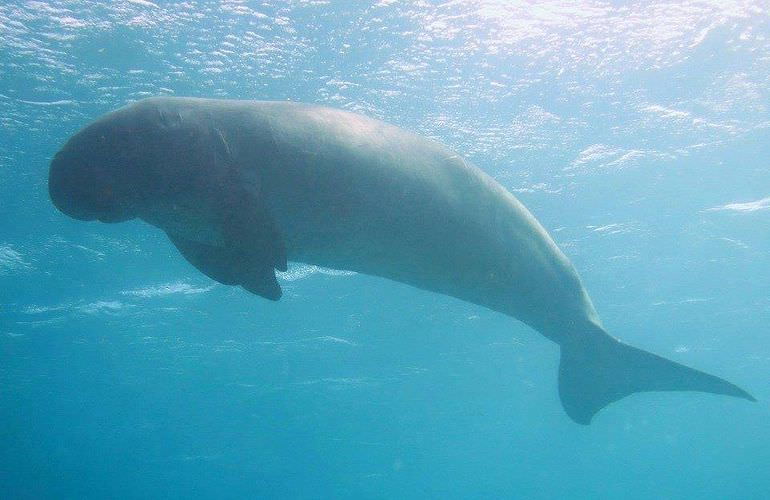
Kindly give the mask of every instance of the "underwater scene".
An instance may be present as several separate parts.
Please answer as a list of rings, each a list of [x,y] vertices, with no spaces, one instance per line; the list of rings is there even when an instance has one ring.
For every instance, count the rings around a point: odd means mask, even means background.
[[[765,0],[372,0],[8,1],[0,9],[0,499],[272,498],[277,499],[770,499],[770,7]]]

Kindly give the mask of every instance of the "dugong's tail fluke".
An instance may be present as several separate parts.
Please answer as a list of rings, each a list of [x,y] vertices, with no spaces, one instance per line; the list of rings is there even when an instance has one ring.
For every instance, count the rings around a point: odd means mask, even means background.
[[[559,391],[562,404],[568,415],[577,423],[588,425],[595,414],[609,404],[635,392],[652,391],[696,391],[727,395],[755,401],[753,396],[733,384],[715,376],[693,369],[640,349],[627,345],[600,331],[575,340],[571,340],[561,343],[561,357],[559,373]]]

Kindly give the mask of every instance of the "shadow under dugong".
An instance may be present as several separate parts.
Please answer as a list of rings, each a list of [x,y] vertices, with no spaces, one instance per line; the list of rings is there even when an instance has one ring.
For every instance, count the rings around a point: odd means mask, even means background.
[[[523,321],[560,346],[559,393],[565,411],[574,421],[586,425],[603,406],[639,391],[702,391],[755,400],[749,393],[726,381],[625,344],[607,334],[573,266],[530,212],[501,185],[445,147],[388,124],[356,114],[323,107],[284,102],[239,101],[165,97],[145,99],[105,115],[73,136],[51,162],[49,184],[51,200],[63,213],[78,219],[117,222],[137,217],[164,230],[185,258],[202,272],[223,284],[234,285],[275,301],[282,295],[274,270],[285,270],[289,260],[380,276],[478,304]]]

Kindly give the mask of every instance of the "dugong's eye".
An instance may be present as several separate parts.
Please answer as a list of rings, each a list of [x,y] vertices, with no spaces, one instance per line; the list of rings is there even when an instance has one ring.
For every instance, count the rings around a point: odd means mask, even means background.
[[[113,200],[114,196],[114,191],[112,186],[110,185],[106,185],[101,189],[100,194],[102,201],[106,201],[108,202]]]

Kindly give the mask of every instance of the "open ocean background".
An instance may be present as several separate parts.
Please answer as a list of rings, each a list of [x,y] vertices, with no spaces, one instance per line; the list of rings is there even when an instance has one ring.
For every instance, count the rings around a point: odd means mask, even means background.
[[[770,499],[770,5],[764,0],[600,1],[310,1],[8,1],[0,3],[0,499],[307,498]],[[69,136],[96,117],[133,100],[156,95],[300,101],[329,105],[376,117],[448,144],[501,182],[531,209],[578,268],[609,332],[635,345],[728,379],[757,396],[759,403],[695,393],[639,394],[608,407],[588,428],[572,423],[560,408],[556,387],[557,347],[517,321],[472,305],[379,279],[296,264],[280,277],[285,297],[277,304],[211,281],[189,265],[159,230],[138,222],[111,225],[71,221],[53,208],[47,193],[48,161]]]

